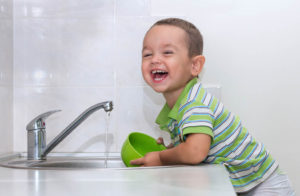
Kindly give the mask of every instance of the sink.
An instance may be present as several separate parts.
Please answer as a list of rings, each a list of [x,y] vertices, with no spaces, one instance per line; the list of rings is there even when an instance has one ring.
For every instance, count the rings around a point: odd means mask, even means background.
[[[119,153],[110,153],[106,159],[103,153],[51,153],[47,156],[47,160],[27,160],[26,153],[14,153],[16,154],[8,155],[0,157],[0,166],[12,168],[31,169],[88,169],[111,168],[116,168],[121,169],[126,167],[122,161]]]
[[[57,168],[66,169],[71,168],[69,169],[74,169],[78,168],[79,169],[98,168],[121,168],[125,167],[120,159],[107,159],[106,162],[104,158],[94,159],[84,159],[86,160],[79,159],[67,160],[65,159],[61,160],[54,158],[54,159],[46,161],[44,161],[36,163],[30,165],[31,168]]]

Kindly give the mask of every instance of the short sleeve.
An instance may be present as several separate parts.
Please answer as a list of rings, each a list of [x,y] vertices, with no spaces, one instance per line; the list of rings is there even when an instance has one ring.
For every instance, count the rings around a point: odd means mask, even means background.
[[[182,138],[182,142],[184,140],[184,136],[188,134],[195,133],[200,133],[210,135],[213,142],[214,134],[213,136],[213,131],[214,117],[211,110],[206,106],[197,106],[189,109],[185,111],[179,124],[179,128],[181,133]]]

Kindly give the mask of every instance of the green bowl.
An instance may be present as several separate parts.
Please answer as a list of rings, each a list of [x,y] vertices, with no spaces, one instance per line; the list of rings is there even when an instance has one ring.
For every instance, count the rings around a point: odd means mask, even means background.
[[[138,132],[134,132],[129,134],[126,140],[124,141],[121,152],[121,156],[124,163],[127,167],[136,167],[135,165],[131,165],[129,161],[134,160],[140,158],[141,158],[147,154],[147,153],[155,151],[161,151],[166,149],[166,147],[165,146],[161,144],[157,144],[156,140],[150,136],[143,133]]]

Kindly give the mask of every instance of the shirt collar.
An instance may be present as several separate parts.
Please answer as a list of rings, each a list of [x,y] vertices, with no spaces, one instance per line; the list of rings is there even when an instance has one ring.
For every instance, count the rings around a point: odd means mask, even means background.
[[[156,122],[159,126],[160,124],[161,129],[164,129],[168,124],[171,119],[178,120],[176,121],[180,120],[176,118],[178,118],[178,112],[183,99],[185,98],[189,91],[198,81],[198,80],[199,79],[195,78],[188,82],[183,91],[181,93],[174,106],[171,109],[166,103],[156,119],[155,123]]]

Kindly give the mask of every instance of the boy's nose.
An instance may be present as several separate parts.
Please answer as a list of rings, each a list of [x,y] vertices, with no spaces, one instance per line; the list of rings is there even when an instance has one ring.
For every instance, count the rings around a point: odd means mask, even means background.
[[[153,55],[151,61],[152,64],[160,64],[161,62],[161,57],[160,56],[156,54],[157,55]]]

